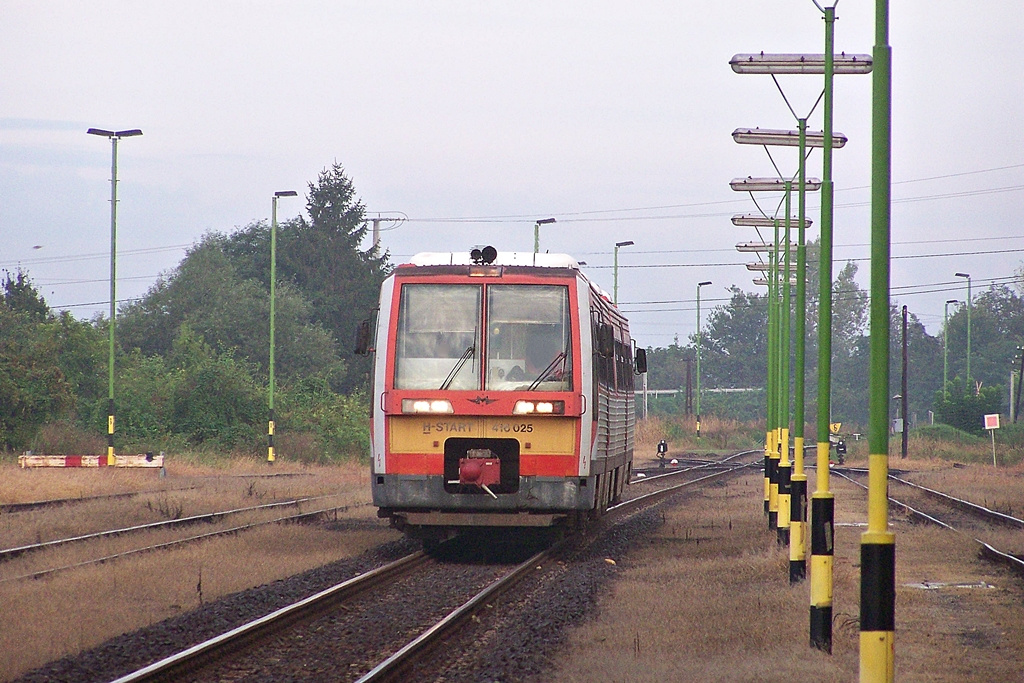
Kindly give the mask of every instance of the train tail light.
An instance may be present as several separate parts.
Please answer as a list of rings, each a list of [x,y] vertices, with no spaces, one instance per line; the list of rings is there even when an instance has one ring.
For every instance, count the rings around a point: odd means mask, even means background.
[[[513,409],[513,414],[519,415],[540,414],[554,414],[561,415],[565,413],[565,401],[534,401],[518,400]]]
[[[453,407],[450,401],[441,399],[402,399],[402,413],[449,414],[454,413]]]

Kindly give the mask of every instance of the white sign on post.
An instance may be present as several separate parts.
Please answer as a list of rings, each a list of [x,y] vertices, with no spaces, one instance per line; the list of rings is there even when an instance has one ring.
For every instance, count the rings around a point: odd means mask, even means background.
[[[994,431],[1000,427],[1000,414],[986,414],[984,417],[984,428],[990,431],[992,442],[993,466],[997,467],[996,458],[996,454],[994,436]]]

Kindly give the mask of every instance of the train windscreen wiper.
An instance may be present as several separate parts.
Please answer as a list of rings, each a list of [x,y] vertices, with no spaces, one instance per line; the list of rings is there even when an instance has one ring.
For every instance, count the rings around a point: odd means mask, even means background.
[[[464,351],[440,387],[440,390],[447,390],[454,380],[457,375],[466,363],[475,353],[475,346],[471,345]]]
[[[549,364],[528,387],[527,391],[532,391],[536,390],[540,383],[546,379],[554,370],[559,363],[563,364],[568,355],[564,352],[559,352]]]

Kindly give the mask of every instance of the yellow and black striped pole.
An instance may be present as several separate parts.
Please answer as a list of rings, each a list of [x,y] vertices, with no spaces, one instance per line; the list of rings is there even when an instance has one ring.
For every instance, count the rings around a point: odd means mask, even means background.
[[[804,469],[805,383],[806,301],[806,144],[807,118],[799,118],[799,123],[798,220],[795,334],[794,419],[794,464],[791,480],[790,547],[789,579],[791,584],[806,579],[806,547],[807,479]]]
[[[766,300],[767,336],[766,403],[766,431],[764,473],[764,511],[769,520],[769,529],[774,529],[775,525],[772,520],[772,484],[776,482],[774,469],[776,449],[775,444],[775,407],[776,403],[774,365],[774,336],[775,314],[774,300],[773,267],[774,255],[777,244],[773,244],[769,257],[768,287]]]
[[[823,8],[825,29],[823,106],[824,110],[822,184],[821,189],[821,222],[819,252],[818,361],[816,440],[816,488],[812,495],[810,521],[811,577],[809,626],[811,646],[828,653],[832,652],[834,533],[834,496],[830,489],[830,449],[832,304],[833,210],[832,152],[833,132],[834,29],[835,5]]]
[[[777,539],[780,545],[788,546],[790,539],[791,505],[791,487],[792,465],[789,453],[790,449],[790,388],[791,336],[790,331],[792,295],[791,278],[792,269],[791,238],[791,210],[792,180],[785,180],[785,214],[784,243],[782,265],[779,270],[782,281],[781,287],[782,293],[781,303],[779,353],[780,432],[781,437],[778,482],[779,498]]]
[[[781,390],[779,383],[779,368],[780,364],[779,343],[781,332],[778,273],[779,269],[780,228],[778,218],[774,222],[774,246],[770,257],[769,300],[770,313],[769,338],[769,380],[773,397],[771,413],[772,440],[769,467],[769,511],[768,522],[769,530],[777,530],[779,525],[779,473],[781,438],[780,400]]]
[[[861,538],[860,650],[860,682],[865,683],[888,683],[894,680],[895,658],[895,535],[889,531],[887,485],[888,465],[890,299],[891,71],[891,49],[888,45],[888,0],[876,0],[876,38],[873,56],[872,106],[871,275],[870,326],[869,457],[868,528]]]

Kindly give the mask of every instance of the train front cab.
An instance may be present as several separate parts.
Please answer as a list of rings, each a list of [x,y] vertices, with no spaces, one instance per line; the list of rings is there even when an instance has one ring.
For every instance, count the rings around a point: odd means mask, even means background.
[[[565,267],[529,268],[508,266],[474,270],[472,266],[400,266],[382,288],[374,387],[372,493],[379,514],[413,537],[440,538],[461,527],[542,527],[575,522],[599,512],[620,495],[628,476],[632,453],[632,367],[628,331],[623,320],[576,269]],[[605,343],[593,343],[602,334]]]

